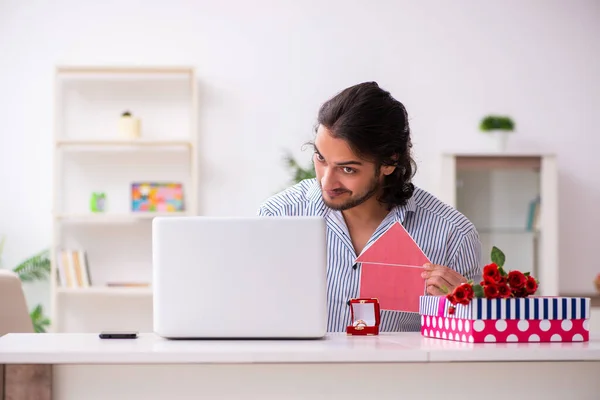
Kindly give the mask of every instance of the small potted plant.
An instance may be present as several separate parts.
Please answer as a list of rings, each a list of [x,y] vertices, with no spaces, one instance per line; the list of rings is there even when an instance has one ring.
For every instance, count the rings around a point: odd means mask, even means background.
[[[105,210],[106,198],[106,194],[102,192],[102,193],[93,192],[91,195],[90,200],[90,211],[95,213],[100,212],[104,212]]]
[[[509,116],[495,115],[489,115],[484,117],[480,123],[480,131],[491,134],[496,139],[496,143],[499,151],[505,151],[509,134],[515,130],[515,122]]]
[[[140,119],[133,116],[130,111],[126,111],[121,114],[118,125],[120,134],[123,139],[131,140],[138,139],[140,135],[141,126]]]

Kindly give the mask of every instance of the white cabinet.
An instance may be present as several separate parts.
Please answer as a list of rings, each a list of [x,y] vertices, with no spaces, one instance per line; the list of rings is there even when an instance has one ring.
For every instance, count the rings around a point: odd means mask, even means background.
[[[558,173],[556,156],[552,154],[486,153],[451,153],[443,155],[442,161],[440,198],[467,216],[477,227],[482,243],[482,264],[490,263],[490,253],[492,246],[498,246],[506,255],[506,270],[517,269],[524,272],[529,271],[540,281],[539,295],[559,295],[559,272],[558,249],[559,226],[558,209]]]
[[[53,229],[51,297],[52,311],[51,316],[52,332],[95,332],[105,329],[152,330],[152,217],[159,215],[197,215],[197,91],[195,74],[193,68],[87,67],[58,67],[56,73],[54,158]]]

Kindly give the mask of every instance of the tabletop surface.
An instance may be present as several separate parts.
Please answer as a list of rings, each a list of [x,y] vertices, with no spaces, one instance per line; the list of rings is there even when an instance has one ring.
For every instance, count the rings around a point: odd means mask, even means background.
[[[78,333],[8,334],[0,338],[0,364],[20,363],[81,364],[124,364],[219,363],[373,363],[400,362],[539,361],[600,361],[600,335],[591,335],[590,342],[558,343],[466,343],[424,337],[418,332],[405,333],[382,333],[376,336],[349,336],[335,333],[318,340],[174,340],[164,339],[152,333],[141,333],[137,339],[100,339],[98,334]]]

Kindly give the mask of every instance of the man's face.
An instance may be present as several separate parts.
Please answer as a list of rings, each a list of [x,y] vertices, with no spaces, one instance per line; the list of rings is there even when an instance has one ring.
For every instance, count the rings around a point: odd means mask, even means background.
[[[315,153],[313,157],[317,181],[321,185],[323,199],[326,205],[335,210],[346,210],[364,203],[378,193],[381,187],[383,171],[376,171],[376,164],[358,158],[344,140],[333,137],[327,128],[319,126],[315,141]]]

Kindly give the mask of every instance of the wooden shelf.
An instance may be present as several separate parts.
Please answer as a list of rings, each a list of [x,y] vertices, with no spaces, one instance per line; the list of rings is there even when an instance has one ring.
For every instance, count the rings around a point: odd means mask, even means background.
[[[55,215],[55,219],[64,221],[64,222],[89,224],[100,223],[104,224],[109,223],[131,223],[141,221],[147,221],[156,217],[171,216],[185,216],[189,214],[186,212],[153,212],[143,213],[126,213],[122,214],[112,213],[99,213],[95,214],[91,213],[71,214],[59,214]]]
[[[56,71],[57,74],[66,74],[70,75],[79,74],[109,74],[113,75],[124,74],[132,75],[147,74],[160,74],[158,75],[179,74],[190,75],[194,72],[191,68],[184,66],[158,66],[154,67],[138,66],[121,66],[117,65],[111,66],[102,66],[83,65],[79,66],[57,66]]]
[[[489,253],[494,245],[505,251],[511,266],[530,272],[542,282],[541,288],[543,296],[557,296],[559,289],[559,269],[558,222],[559,218],[558,197],[558,169],[556,154],[521,152],[499,153],[472,152],[443,153],[441,166],[439,198],[462,213],[474,223],[480,235],[482,246],[482,264],[489,260]],[[536,229],[532,230],[526,229],[534,211],[533,225]]]
[[[152,218],[198,215],[198,126],[197,121],[198,99],[198,84],[194,67],[179,66],[103,65],[62,65],[55,68],[55,119],[52,146],[53,154],[53,175],[51,297],[51,332],[95,331],[100,326],[109,326],[113,329],[126,329],[140,319],[145,324],[152,320],[152,308],[148,305],[154,290],[146,286],[107,286],[111,282],[120,282],[124,279],[123,268],[127,269],[126,280],[133,282],[150,282],[152,274]],[[132,212],[132,184],[138,182],[177,183],[182,185],[184,210],[175,212]],[[119,134],[119,117],[128,110],[141,121],[140,137],[130,139]],[[90,206],[94,193],[105,193],[105,212],[92,213]],[[79,282],[81,287],[72,287],[65,282]],[[91,281],[91,288],[82,286]]]
[[[147,139],[131,140],[122,140],[116,139],[110,140],[90,139],[86,140],[68,139],[60,139],[56,141],[56,147],[73,147],[77,146],[94,147],[112,147],[116,146],[123,147],[164,147],[181,146],[189,148],[193,146],[192,142],[188,140],[151,140]]]
[[[91,295],[114,296],[149,296],[153,294],[152,287],[115,287],[95,286],[87,288],[69,288],[61,287],[57,288],[57,292],[62,295],[69,295],[86,296]]]
[[[506,156],[500,155],[489,156],[465,155],[456,156],[456,166],[457,170],[476,169],[474,170],[485,169],[530,169],[539,170],[541,167],[542,158],[537,156],[515,155]]]

